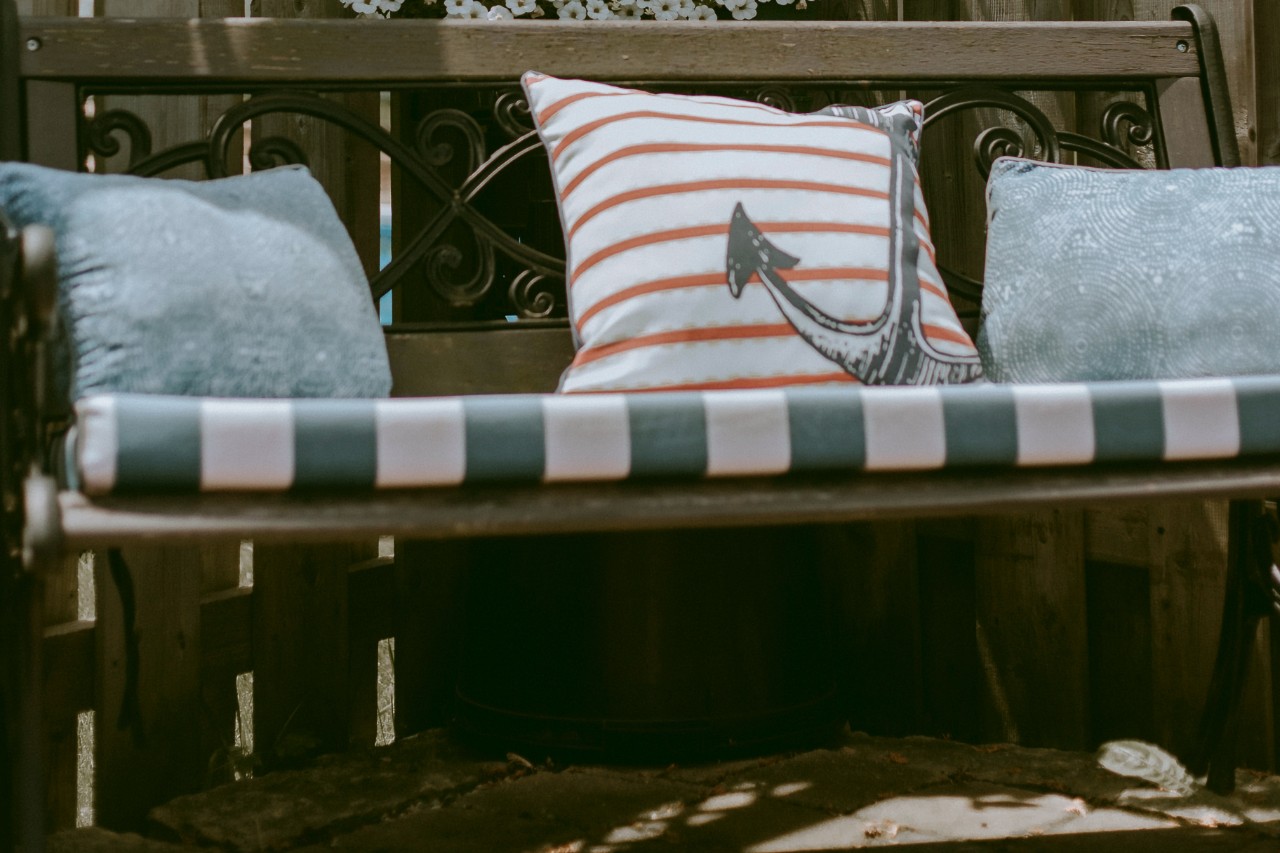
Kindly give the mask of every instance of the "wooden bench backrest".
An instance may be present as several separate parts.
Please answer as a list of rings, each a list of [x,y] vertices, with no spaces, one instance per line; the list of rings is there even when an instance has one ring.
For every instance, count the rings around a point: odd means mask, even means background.
[[[474,261],[449,255],[443,234],[420,236],[442,212],[476,209],[452,190],[487,169],[495,179],[507,168],[542,156],[514,82],[525,69],[661,89],[743,90],[745,96],[800,109],[852,96],[870,103],[911,94],[933,103],[925,143],[924,180],[943,264],[954,250],[970,258],[968,271],[943,270],[961,309],[974,313],[980,284],[982,205],[945,197],[960,185],[973,197],[992,154],[1019,148],[1039,155],[1115,165],[1195,166],[1235,165],[1238,157],[1215,32],[1197,8],[1179,9],[1171,22],[976,23],[759,22],[697,26],[651,22],[511,22],[95,19],[13,19],[8,3],[4,37],[21,48],[0,82],[0,109],[26,111],[22,134],[7,121],[0,156],[78,170],[111,128],[139,143],[128,117],[85,119],[86,100],[147,94],[253,94],[262,106],[275,96],[279,110],[332,120],[381,147],[401,171],[428,172],[426,185],[397,198],[397,241],[404,254],[373,280],[375,296],[392,289],[413,303],[431,257],[454,269]],[[443,307],[397,318],[432,321],[392,326],[388,334],[398,395],[551,389],[571,354],[561,291],[545,287],[563,269],[557,222],[550,233],[511,239],[523,254],[476,286],[479,297],[437,286]],[[410,115],[425,143],[400,147],[373,123],[362,132],[340,107],[305,100],[311,91],[392,91],[397,99],[397,121]],[[1056,128],[1036,105],[1071,92],[1091,93],[1101,129],[1091,140],[1072,127]],[[502,144],[479,142],[480,157],[452,179],[446,174],[458,146],[439,156],[428,137],[450,121],[455,132],[488,134],[498,125]],[[127,170],[148,174],[206,157],[208,140],[145,157],[132,156]],[[231,130],[266,110],[234,105],[211,131],[229,146]],[[488,114],[486,126],[459,116],[459,103]],[[971,154],[981,130],[1016,127],[991,136]],[[963,115],[964,126],[944,133],[934,127]],[[211,167],[215,171],[239,156],[228,148]],[[540,219],[555,220],[554,206],[541,199]],[[516,292],[521,283],[539,290],[522,303]],[[929,164],[932,150],[945,149],[942,169]],[[532,304],[545,291],[551,303]]]

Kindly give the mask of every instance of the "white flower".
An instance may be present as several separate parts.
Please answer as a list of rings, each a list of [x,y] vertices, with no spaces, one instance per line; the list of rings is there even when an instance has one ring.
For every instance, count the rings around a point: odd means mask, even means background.
[[[585,7],[580,0],[571,0],[560,7],[558,15],[561,19],[580,20],[585,20],[587,16],[587,12]]]
[[[713,21],[717,20],[717,16],[713,8],[705,5],[697,5],[689,16],[689,20],[704,20]]]
[[[516,16],[519,16],[531,13],[537,6],[536,0],[505,0],[507,8]]]
[[[613,13],[615,19],[631,19],[640,18],[643,14],[641,9],[634,4],[620,5]]]
[[[716,2],[727,10],[732,11],[744,7],[749,0],[716,0]]]
[[[656,19],[661,20],[676,20],[679,16],[680,0],[651,0],[651,8]]]
[[[489,8],[480,0],[473,0],[467,11],[466,17],[473,19],[477,19],[484,20],[488,19]]]
[[[504,6],[495,5],[489,8],[486,16],[488,20],[492,21],[496,20],[513,19],[513,13]]]
[[[469,10],[472,0],[444,0],[444,5],[447,17],[462,17],[466,16]]]
[[[757,13],[757,0],[748,0],[745,4],[739,8],[734,10],[732,14],[734,19],[739,20],[749,20],[755,18]]]
[[[694,0],[679,0],[678,9],[678,13],[681,18],[688,18],[693,12],[695,5]]]
[[[399,10],[404,0],[340,0],[344,5],[349,7],[358,14],[367,17],[386,17]]]
[[[607,0],[587,0],[585,6],[588,17],[595,20],[608,20],[612,18],[613,14],[608,4]]]

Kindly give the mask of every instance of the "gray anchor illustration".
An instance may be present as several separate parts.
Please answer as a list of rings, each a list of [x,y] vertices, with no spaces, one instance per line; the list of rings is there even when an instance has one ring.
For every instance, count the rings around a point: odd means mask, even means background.
[[[907,275],[900,284],[891,274],[886,302],[881,314],[866,322],[846,322],[831,316],[798,294],[778,270],[795,268],[801,260],[774,245],[749,218],[740,202],[735,206],[729,229],[726,265],[730,293],[738,299],[755,272],[785,317],[810,346],[865,384],[934,384],[971,381],[982,374],[978,356],[954,356],[939,352],[927,342],[922,329],[919,281]]]

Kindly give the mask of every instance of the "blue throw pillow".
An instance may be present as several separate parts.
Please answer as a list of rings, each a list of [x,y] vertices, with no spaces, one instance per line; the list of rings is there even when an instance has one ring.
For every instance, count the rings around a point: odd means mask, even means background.
[[[996,162],[988,184],[989,227],[979,349],[988,378],[1002,382],[1185,378],[1280,372],[1280,351],[1274,336],[1280,325],[1280,168],[1123,171],[1060,166],[1007,157]]]
[[[62,311],[69,327],[73,368],[71,392],[75,399],[97,393],[128,392],[236,397],[369,397],[389,395],[391,380],[384,339],[361,265],[349,237],[325,192],[304,167],[287,167],[205,182],[72,173],[19,163],[0,163],[0,204],[18,226],[42,222],[55,230]]]

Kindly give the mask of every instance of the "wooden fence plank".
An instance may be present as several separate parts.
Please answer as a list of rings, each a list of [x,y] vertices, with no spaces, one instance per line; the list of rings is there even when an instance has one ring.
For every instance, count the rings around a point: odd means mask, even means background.
[[[398,738],[447,721],[452,712],[461,651],[462,631],[466,610],[466,568],[472,560],[472,545],[466,541],[442,541],[397,540],[395,561],[394,632],[396,639],[395,670],[395,727]]]
[[[1079,510],[1050,510],[978,521],[975,566],[977,637],[988,694],[984,739],[1071,749],[1088,747],[1088,657],[1083,556],[1083,517]]]
[[[922,715],[926,733],[949,737],[968,742],[979,742],[982,738],[982,674],[976,631],[975,573],[972,534],[963,538],[926,532],[917,541],[921,637]]]
[[[378,643],[389,636],[393,622],[389,613],[397,602],[393,564],[390,558],[378,557],[353,566],[348,575],[348,684],[349,743],[357,747],[366,747],[374,744],[378,731],[378,680],[379,676]]]
[[[874,524],[832,525],[820,529],[821,558],[830,604],[835,611],[831,616],[843,705],[853,729],[886,735],[907,735],[921,731],[921,694],[920,592],[917,574],[916,525],[912,522],[891,522]]]
[[[254,667],[254,727],[256,751],[267,767],[287,766],[318,753],[346,749],[349,733],[348,567],[378,555],[375,542],[327,547],[256,544],[252,614]]]
[[[216,635],[210,636],[203,621],[208,609],[205,604],[211,600],[239,595],[239,544],[235,542],[222,542],[200,547],[201,601],[201,667],[200,688],[202,752],[206,757],[228,755],[233,746],[238,704],[236,678],[241,671],[235,659],[227,655],[210,655],[205,647]],[[225,763],[217,760],[209,760],[206,784],[230,780]],[[239,625],[247,635],[248,623]]]
[[[97,650],[96,810],[99,823],[112,827],[138,827],[149,808],[179,793],[198,788],[208,755],[203,753],[198,729],[200,718],[200,548],[138,547],[121,551],[128,577],[122,588],[113,579],[110,558],[95,562],[96,587],[103,592],[98,601]]]
[[[253,121],[253,140],[279,136],[296,141],[308,155],[308,167],[326,190],[351,234],[367,274],[371,275],[379,269],[380,161],[376,147],[327,122],[298,115],[267,115]],[[350,13],[336,0],[252,0],[251,17],[320,19],[348,17]],[[378,92],[356,92],[330,96],[375,124],[379,121]]]
[[[1117,739],[1155,740],[1152,679],[1150,586],[1146,567],[1093,561],[1086,564],[1088,624],[1090,736],[1094,743]]]
[[[64,703],[55,686],[65,674],[59,670],[66,661],[53,657],[46,657],[43,662],[45,687],[43,728],[44,748],[46,827],[52,830],[75,826],[77,803],[76,788],[77,760],[77,713],[86,707],[73,708]],[[66,623],[74,624],[78,617],[78,573],[79,555],[65,557],[56,571],[44,576],[44,624],[49,627],[45,633],[62,632]],[[79,671],[78,675],[87,683],[92,684],[92,669]]]
[[[1255,47],[1255,99],[1258,155],[1258,165],[1280,165],[1280,5],[1270,0],[1255,0],[1253,8]]]
[[[217,117],[225,110],[241,100],[238,96],[206,96],[134,97],[117,95],[97,98],[96,112],[119,109],[130,111],[143,119],[151,134],[152,154],[171,146],[202,139],[207,135]],[[236,0],[99,0],[99,17],[183,17],[188,18],[242,16],[244,3]],[[118,172],[126,170],[131,153],[126,142],[117,156],[100,158],[99,171]],[[242,151],[241,137],[236,135],[231,142],[227,160],[228,173],[235,174],[241,171]],[[205,178],[205,171],[200,164],[190,164],[166,172],[164,176],[191,179]]]

